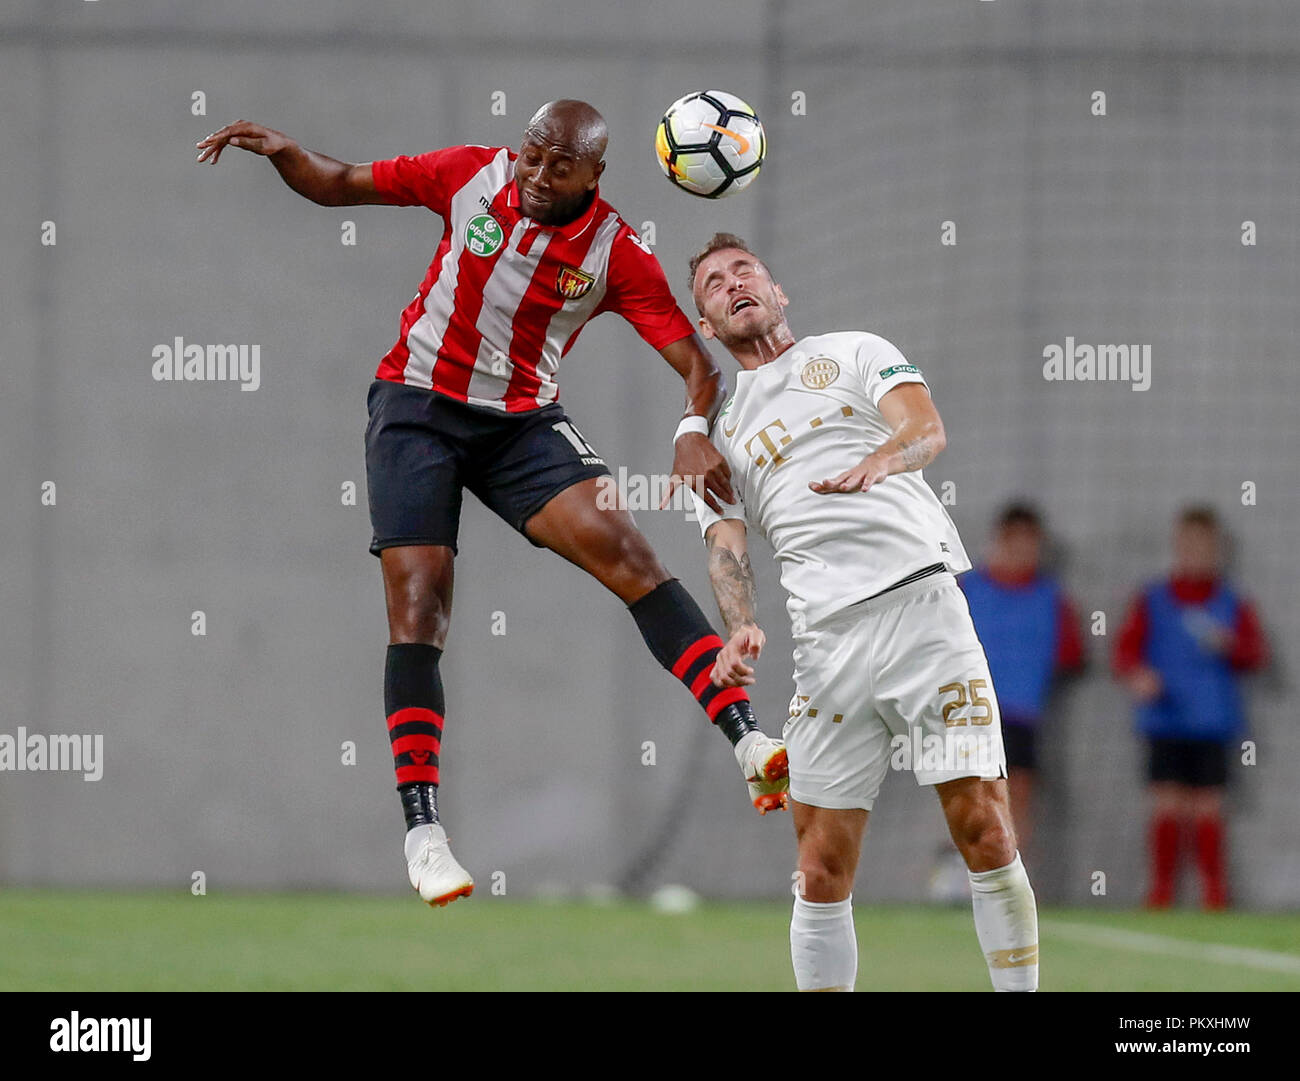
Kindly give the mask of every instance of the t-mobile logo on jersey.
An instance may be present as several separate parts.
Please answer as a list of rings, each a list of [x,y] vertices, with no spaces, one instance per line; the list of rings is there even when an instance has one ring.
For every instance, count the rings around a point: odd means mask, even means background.
[[[151,354],[154,360],[151,371],[154,381],[222,381],[239,382],[241,391],[256,391],[260,386],[260,344],[186,344],[181,336],[177,336],[171,344],[160,344],[154,347]]]

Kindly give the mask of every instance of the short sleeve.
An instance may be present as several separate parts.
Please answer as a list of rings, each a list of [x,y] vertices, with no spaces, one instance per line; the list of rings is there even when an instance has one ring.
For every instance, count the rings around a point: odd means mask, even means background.
[[[736,519],[744,521],[745,517],[744,504],[738,495],[735,504],[728,504],[718,498],[718,503],[723,508],[724,514],[719,514],[712,510],[694,490],[688,488],[695,511],[702,537],[706,534],[709,528],[716,523],[725,519]]]
[[[659,350],[692,334],[694,327],[677,303],[658,260],[634,231],[624,225],[615,238],[609,256],[605,296],[597,312],[613,311],[623,316],[634,328],[643,340],[654,349]]]
[[[863,334],[857,353],[859,370],[872,404],[878,406],[881,398],[889,391],[904,383],[920,383],[929,389],[929,385],[920,368],[908,362],[905,356],[888,340],[873,334]]]
[[[371,163],[375,189],[399,205],[411,206],[421,205],[445,217],[449,211],[452,196],[500,150],[492,148],[475,146],[455,146],[411,156],[403,156]]]

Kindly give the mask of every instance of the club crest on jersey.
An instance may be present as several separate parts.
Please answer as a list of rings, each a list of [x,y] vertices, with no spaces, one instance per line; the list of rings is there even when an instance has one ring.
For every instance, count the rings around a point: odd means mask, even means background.
[[[834,383],[840,373],[840,368],[837,362],[829,357],[822,356],[812,358],[802,367],[801,380],[806,387],[815,390],[821,390]]]
[[[478,256],[489,256],[495,253],[504,241],[505,234],[500,224],[490,215],[485,213],[476,215],[470,219],[466,226],[465,243],[469,251]]]
[[[566,265],[561,265],[558,270],[555,283],[557,292],[567,300],[574,300],[580,298],[590,291],[595,281],[594,276],[576,268]]]

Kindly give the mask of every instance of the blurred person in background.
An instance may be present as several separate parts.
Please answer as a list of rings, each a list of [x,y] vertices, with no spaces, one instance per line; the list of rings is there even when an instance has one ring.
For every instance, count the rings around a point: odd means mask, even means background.
[[[1029,504],[1012,503],[1000,512],[985,563],[957,580],[964,591],[998,691],[1009,770],[1008,784],[1015,830],[1023,848],[1029,848],[1033,833],[1034,798],[1038,782],[1038,734],[1056,677],[1081,671],[1085,656],[1076,611],[1060,582],[1042,567],[1045,532],[1040,513]]]
[[[1168,578],[1145,585],[1131,604],[1116,645],[1113,670],[1135,700],[1137,728],[1148,745],[1148,776],[1151,799],[1148,907],[1165,908],[1173,902],[1183,848],[1194,846],[1207,910],[1229,906],[1224,810],[1230,751],[1243,735],[1246,721],[1240,689],[1241,674],[1263,668],[1268,662],[1268,645],[1253,606],[1239,595],[1223,574],[1224,535],[1217,513],[1210,507],[1190,506],[1178,514],[1173,535],[1174,563]]]

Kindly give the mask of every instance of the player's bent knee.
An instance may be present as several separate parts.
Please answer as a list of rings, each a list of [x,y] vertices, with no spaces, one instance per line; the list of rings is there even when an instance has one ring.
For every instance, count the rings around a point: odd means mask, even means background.
[[[448,599],[433,585],[416,575],[389,588],[387,610],[391,642],[427,643],[442,648],[449,628],[450,610]]]
[[[671,578],[643,535],[630,525],[626,530],[606,539],[601,552],[601,573],[597,575],[606,585],[631,603]]]
[[[999,817],[979,824],[965,832],[961,847],[968,866],[974,871],[985,871],[1005,866],[1014,859],[1017,848],[1013,828]]]
[[[385,550],[383,570],[390,641],[394,643],[426,643],[442,648],[449,625],[452,587],[453,556],[450,549],[431,546]]]
[[[846,899],[852,892],[853,874],[841,871],[834,871],[823,866],[807,866],[800,864],[798,885],[801,895],[805,900],[817,903],[830,903]]]
[[[813,902],[826,903],[846,899],[851,892],[856,869],[856,854],[839,852],[833,848],[806,844],[801,846],[798,864],[798,884],[805,899]]]
[[[422,642],[442,648],[449,628],[450,609],[438,596],[427,594],[419,597],[400,598],[394,603],[390,603],[388,614],[391,640],[395,642]]]
[[[633,526],[629,524],[626,529],[620,531],[614,539],[611,553],[616,562],[630,573],[639,574],[648,578],[665,574],[656,554],[645,537]]]

